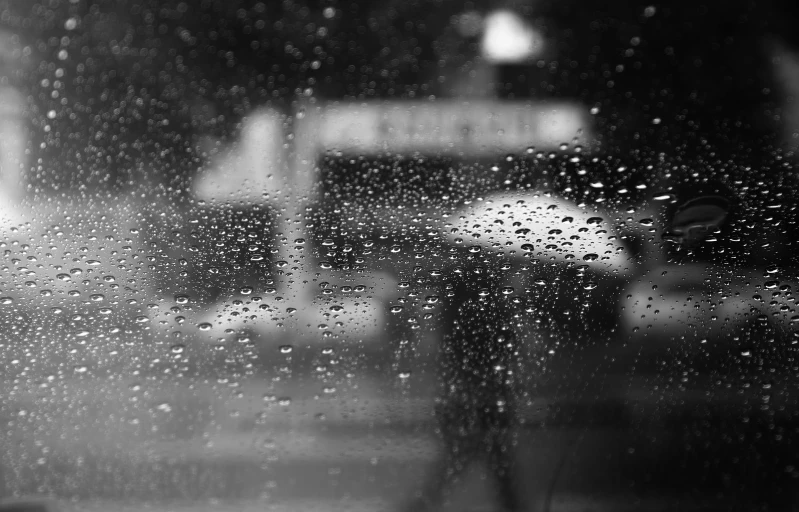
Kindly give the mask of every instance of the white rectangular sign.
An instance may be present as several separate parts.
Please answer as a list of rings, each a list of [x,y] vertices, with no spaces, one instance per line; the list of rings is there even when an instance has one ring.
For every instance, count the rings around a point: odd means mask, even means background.
[[[590,117],[585,107],[574,103],[512,102],[490,101],[469,102],[453,101],[419,102],[330,103],[322,107],[312,107],[303,124],[315,133],[304,133],[309,139],[299,143],[317,146],[317,151],[336,150],[348,153],[369,154],[384,153],[444,153],[471,156],[486,156],[502,152],[520,152],[531,146],[541,150],[554,149],[564,143],[584,143],[590,134]]]

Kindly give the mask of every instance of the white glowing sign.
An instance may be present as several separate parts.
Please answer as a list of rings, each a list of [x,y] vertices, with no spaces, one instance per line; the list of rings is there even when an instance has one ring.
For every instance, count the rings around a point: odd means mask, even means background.
[[[543,37],[536,29],[528,24],[515,12],[507,10],[499,10],[493,12],[486,17],[481,46],[482,55],[490,62],[497,63],[512,63],[525,61],[541,54],[544,46]]]
[[[495,101],[468,102],[448,101],[429,103],[401,102],[350,104],[332,104],[318,109],[304,121],[306,130],[301,131],[299,144],[315,147],[319,150],[338,150],[343,152],[373,154],[383,152],[445,153],[468,156],[490,155],[499,152],[518,152],[532,146],[538,149],[553,149],[564,143],[584,142],[590,131],[587,111],[574,103],[499,102]]]

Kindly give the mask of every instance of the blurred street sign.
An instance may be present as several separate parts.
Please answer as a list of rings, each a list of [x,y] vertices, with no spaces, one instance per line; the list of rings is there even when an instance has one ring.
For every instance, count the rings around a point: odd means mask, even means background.
[[[466,101],[419,102],[401,101],[365,103],[333,103],[315,108],[305,117],[300,130],[298,144],[314,151],[330,150],[361,154],[420,152],[474,157],[509,152],[521,152],[531,147],[541,150],[555,149],[562,144],[585,143],[590,131],[588,111],[576,103],[502,102],[494,100]]]

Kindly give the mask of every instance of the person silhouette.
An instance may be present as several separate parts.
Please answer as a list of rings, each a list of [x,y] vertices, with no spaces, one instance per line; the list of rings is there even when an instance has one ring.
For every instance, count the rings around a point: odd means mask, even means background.
[[[519,336],[512,322],[514,306],[501,292],[499,272],[488,271],[479,265],[470,267],[468,274],[452,282],[453,299],[445,310],[443,323],[448,331],[443,335],[439,358],[439,374],[443,390],[435,409],[442,449],[441,457],[429,474],[424,487],[401,509],[409,511],[433,510],[440,506],[459,477],[475,462],[487,463],[501,509],[508,512],[524,510],[524,502],[519,484],[515,437],[518,418],[516,410],[515,385]]]

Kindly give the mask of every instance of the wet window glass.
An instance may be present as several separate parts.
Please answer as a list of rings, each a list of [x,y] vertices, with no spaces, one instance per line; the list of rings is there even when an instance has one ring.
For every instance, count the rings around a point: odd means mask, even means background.
[[[0,510],[305,511],[797,510],[799,499],[798,345],[796,177],[799,142],[799,9],[793,1],[408,0],[0,0]]]

